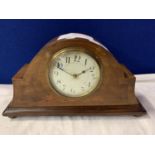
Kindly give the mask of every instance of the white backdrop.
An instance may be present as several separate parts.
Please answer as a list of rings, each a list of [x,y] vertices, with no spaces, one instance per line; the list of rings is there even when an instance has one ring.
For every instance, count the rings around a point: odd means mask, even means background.
[[[137,79],[136,86],[136,95],[143,105],[147,111],[147,115],[139,117],[129,116],[96,116],[70,117],[64,116],[66,117],[24,117],[12,119],[0,115],[0,129],[0,134],[155,134],[155,78],[155,74],[148,74],[144,75],[136,75]],[[7,106],[12,98],[13,94],[13,89],[12,85],[0,85],[0,113],[1,115],[3,111]]]

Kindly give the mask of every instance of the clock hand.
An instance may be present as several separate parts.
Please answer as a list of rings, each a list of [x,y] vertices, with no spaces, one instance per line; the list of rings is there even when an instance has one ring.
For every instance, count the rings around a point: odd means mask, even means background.
[[[57,67],[57,68],[66,73],[72,76],[74,76],[72,74],[66,71],[59,67]]]
[[[79,75],[86,73],[89,69],[90,71],[91,67],[89,68],[85,70],[84,70],[78,74],[75,75],[79,76],[81,76]]]

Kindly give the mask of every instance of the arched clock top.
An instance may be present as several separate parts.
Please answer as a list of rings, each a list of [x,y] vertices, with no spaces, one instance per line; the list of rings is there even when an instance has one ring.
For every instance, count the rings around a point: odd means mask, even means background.
[[[14,92],[12,101],[3,113],[4,116],[14,117],[19,116],[28,116],[30,115],[37,116],[46,115],[44,116],[55,115],[121,115],[125,114],[140,115],[144,113],[145,111],[137,99],[134,92],[135,86],[135,76],[123,65],[119,63],[108,49],[103,45],[91,37],[83,34],[71,33],[56,37],[47,43],[36,55],[29,64],[22,67],[13,78]]]

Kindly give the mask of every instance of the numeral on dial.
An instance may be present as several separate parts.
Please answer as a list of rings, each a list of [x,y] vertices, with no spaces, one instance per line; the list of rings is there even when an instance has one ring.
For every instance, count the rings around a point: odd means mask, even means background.
[[[93,65],[91,68],[90,66],[90,72],[93,72],[95,68]]]
[[[75,89],[74,91],[71,87],[71,91],[70,89],[71,93],[75,94]]]
[[[63,64],[59,62],[57,62],[57,68],[63,68]]]
[[[58,71],[54,71],[54,74],[58,76],[59,72]]]
[[[63,90],[65,90],[66,86],[67,85],[63,85]]]
[[[66,63],[70,63],[70,57],[66,57]]]
[[[57,80],[57,83],[61,83],[61,80]]]
[[[77,56],[76,54],[74,57],[74,61],[76,62]]]
[[[76,62],[80,62],[81,56],[79,56],[75,55],[74,60]]]
[[[85,59],[85,65],[87,65],[87,59]]]
[[[81,87],[82,91],[84,91],[84,87],[83,86]]]

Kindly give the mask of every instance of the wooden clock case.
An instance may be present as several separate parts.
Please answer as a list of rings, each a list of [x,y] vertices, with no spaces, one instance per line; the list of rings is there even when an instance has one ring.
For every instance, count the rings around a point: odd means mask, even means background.
[[[13,83],[14,95],[12,101],[3,113],[4,116],[12,117],[23,116],[32,116],[67,115],[116,115],[142,115],[145,111],[135,96],[134,92],[135,84],[135,78],[133,74],[124,66],[119,63],[107,49],[101,46],[86,39],[80,38],[69,39],[65,39],[57,40],[57,38],[47,43],[38,53],[29,64],[24,65],[19,71],[13,78]],[[77,98],[72,98],[60,95],[53,89],[49,81],[48,73],[49,71],[49,65],[54,54],[64,48],[68,48],[69,47],[81,47],[87,49],[90,53],[98,62],[101,68],[101,82],[97,89],[92,93],[86,96]]]

